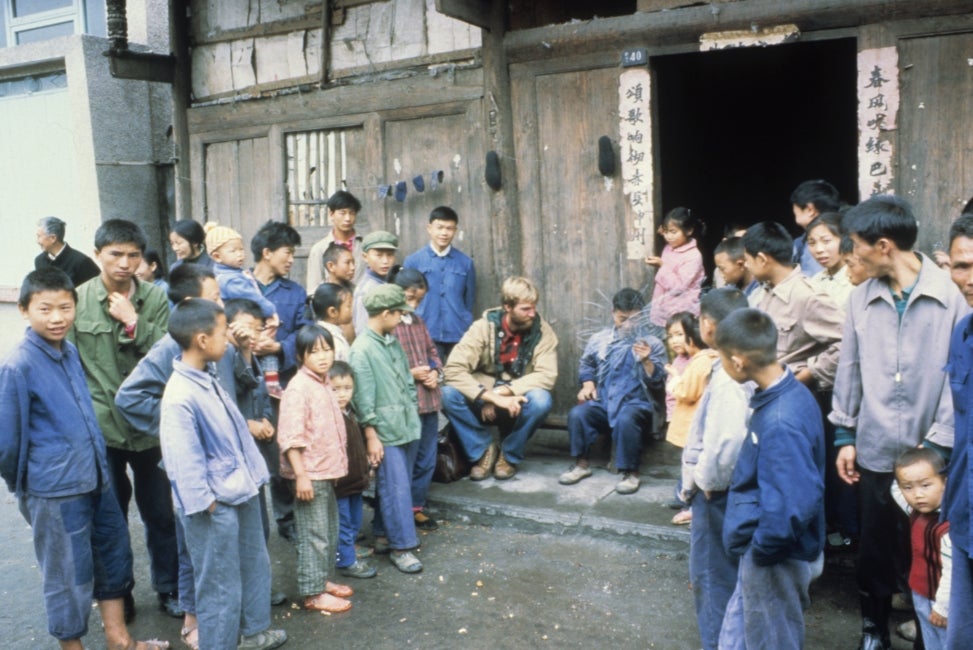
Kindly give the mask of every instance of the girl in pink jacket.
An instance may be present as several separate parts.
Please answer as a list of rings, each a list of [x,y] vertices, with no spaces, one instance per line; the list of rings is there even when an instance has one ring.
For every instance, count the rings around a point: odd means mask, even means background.
[[[662,225],[662,233],[667,243],[660,257],[648,256],[645,260],[646,264],[657,267],[651,301],[650,322],[664,328],[669,318],[675,313],[686,311],[698,317],[701,286],[704,278],[703,259],[693,235],[702,234],[703,224],[693,217],[689,208],[677,207],[666,215]]]

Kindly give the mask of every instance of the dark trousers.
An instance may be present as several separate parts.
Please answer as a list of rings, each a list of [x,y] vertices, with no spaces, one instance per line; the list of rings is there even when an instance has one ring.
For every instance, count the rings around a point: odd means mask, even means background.
[[[857,537],[859,532],[857,486],[845,483],[838,474],[836,462],[839,449],[835,447],[835,427],[824,415],[823,417],[826,459],[825,468],[825,508],[827,524],[848,537]],[[814,391],[823,415],[830,411],[832,398],[832,391]]]
[[[257,441],[257,446],[267,465],[270,476],[269,486],[272,508],[279,532],[283,534],[289,530],[293,531],[294,521],[294,494],[289,481],[280,476],[280,451],[275,437],[265,441]],[[260,498],[265,498],[262,494]]]
[[[874,622],[883,637],[888,635],[888,624],[892,594],[898,591],[907,590],[907,577],[911,560],[908,518],[894,501],[889,491],[895,474],[874,472],[858,467],[861,477],[858,484],[859,508],[861,519],[860,540],[857,561],[857,580],[861,598],[862,616]]]
[[[146,544],[150,560],[150,572],[153,588],[159,593],[173,593],[178,591],[178,559],[175,523],[170,483],[165,472],[161,467],[161,449],[157,447],[141,451],[132,451],[108,447],[107,456],[113,487],[123,514],[127,520],[128,507],[133,495],[133,481],[129,480],[125,469],[130,466],[134,483],[134,496],[145,530]]]

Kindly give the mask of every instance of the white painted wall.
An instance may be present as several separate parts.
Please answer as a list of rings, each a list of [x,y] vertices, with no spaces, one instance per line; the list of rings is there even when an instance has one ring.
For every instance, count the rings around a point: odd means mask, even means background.
[[[33,259],[40,251],[35,242],[36,222],[43,216],[57,216],[67,223],[66,240],[74,247],[90,255],[93,248],[93,236],[100,222],[100,214],[84,210],[79,179],[80,160],[76,153],[74,133],[75,128],[68,89],[0,98],[0,222],[0,286],[18,286],[26,273],[33,270]]]

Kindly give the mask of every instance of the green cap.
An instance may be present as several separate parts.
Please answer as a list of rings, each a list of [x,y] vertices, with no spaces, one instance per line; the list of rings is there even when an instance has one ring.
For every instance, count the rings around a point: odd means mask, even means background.
[[[368,291],[363,299],[363,304],[369,315],[374,315],[380,313],[385,310],[398,310],[408,312],[414,312],[413,308],[407,304],[404,290],[396,284],[383,284],[375,287]]]
[[[362,250],[367,251],[371,249],[385,249],[398,250],[398,238],[393,234],[387,231],[378,230],[380,231],[374,231],[365,236],[362,241]]]

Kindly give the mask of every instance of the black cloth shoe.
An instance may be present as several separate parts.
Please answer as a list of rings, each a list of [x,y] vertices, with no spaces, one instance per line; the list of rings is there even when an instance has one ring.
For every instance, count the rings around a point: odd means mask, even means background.
[[[280,591],[272,590],[270,596],[270,601],[272,606],[278,606],[282,605],[287,602],[287,597],[285,593]]]
[[[134,598],[131,592],[129,592],[123,597],[124,619],[125,623],[128,624],[132,623],[136,617],[136,611]]]
[[[178,600],[178,595],[175,591],[168,593],[158,593],[158,599],[160,610],[169,616],[175,618],[183,618],[185,613],[180,606]]]
[[[278,534],[283,538],[292,544],[296,542],[296,528],[294,524],[290,523],[291,524],[278,525]]]
[[[414,513],[414,517],[415,527],[419,530],[432,531],[438,529],[438,522],[423,511],[419,510]]]

